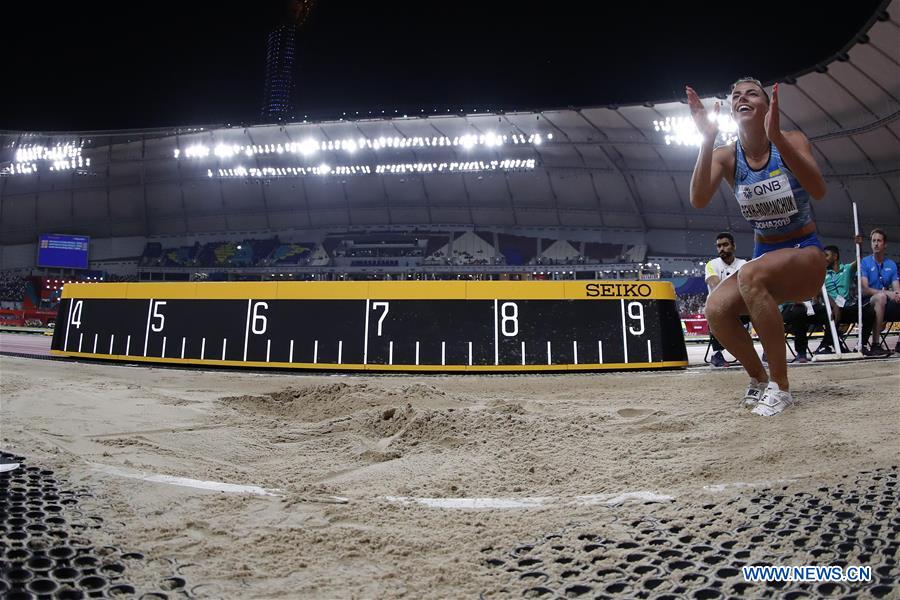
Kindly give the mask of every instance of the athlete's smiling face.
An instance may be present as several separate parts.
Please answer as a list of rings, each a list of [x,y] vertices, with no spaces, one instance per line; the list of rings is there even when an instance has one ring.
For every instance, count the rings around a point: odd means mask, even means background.
[[[746,81],[737,83],[732,90],[731,99],[731,104],[732,116],[738,123],[760,119],[764,119],[768,110],[769,102],[766,95],[760,86],[753,82]]]

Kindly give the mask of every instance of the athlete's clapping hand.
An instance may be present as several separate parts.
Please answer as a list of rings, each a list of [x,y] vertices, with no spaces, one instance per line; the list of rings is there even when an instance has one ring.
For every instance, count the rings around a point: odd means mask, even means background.
[[[711,143],[715,141],[719,131],[718,122],[718,116],[720,111],[721,103],[717,101],[714,105],[714,110],[711,118],[695,90],[689,86],[685,86],[688,103],[692,117],[700,133],[706,141]]]
[[[778,95],[778,84],[776,83],[773,88],[770,105],[765,117],[765,129],[767,137],[770,141],[776,144],[781,141],[783,137],[783,133],[780,128],[780,117]]]

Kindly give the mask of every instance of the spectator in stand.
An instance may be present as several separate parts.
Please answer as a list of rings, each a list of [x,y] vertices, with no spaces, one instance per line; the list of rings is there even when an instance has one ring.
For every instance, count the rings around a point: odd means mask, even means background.
[[[824,250],[828,266],[826,271],[825,284],[832,310],[833,318],[836,325],[855,323],[858,319],[858,311],[856,297],[851,295],[853,276],[857,266],[856,262],[841,264],[839,248],[830,244]],[[830,331],[830,327],[826,327],[823,340],[816,354],[834,354],[833,343]],[[871,329],[874,318],[874,309],[869,303],[863,307],[863,332]]]
[[[705,272],[705,281],[710,293],[723,281],[738,271],[747,261],[735,257],[736,245],[732,234],[728,232],[722,232],[717,235],[715,240],[718,257],[707,262]],[[722,353],[724,348],[711,332],[710,341],[714,352],[709,363],[714,367],[724,367],[728,364]]]
[[[891,352],[882,347],[880,341],[881,330],[886,322],[900,321],[900,285],[896,263],[886,256],[887,237],[884,230],[877,228],[870,233],[872,254],[861,260],[861,284],[863,298],[868,299],[874,310],[875,315],[871,346],[868,350],[864,345],[862,353],[871,356],[882,356]],[[863,345],[867,337],[863,331],[862,340]],[[897,351],[900,347],[900,340],[893,350]]]

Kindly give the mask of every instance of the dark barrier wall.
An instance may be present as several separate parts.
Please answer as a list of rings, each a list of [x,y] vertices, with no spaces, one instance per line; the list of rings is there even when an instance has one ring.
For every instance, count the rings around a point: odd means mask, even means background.
[[[578,281],[551,282],[311,282],[66,284],[50,351],[55,355],[145,362],[335,370],[474,371],[542,371],[687,367],[687,355],[671,282]]]

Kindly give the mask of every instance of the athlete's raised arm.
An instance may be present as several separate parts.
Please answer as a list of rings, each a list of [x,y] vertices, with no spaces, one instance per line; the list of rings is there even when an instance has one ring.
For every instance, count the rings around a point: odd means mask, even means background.
[[[702,208],[707,205],[717,190],[724,174],[724,168],[721,153],[714,150],[714,144],[719,131],[717,120],[720,109],[720,103],[716,101],[711,121],[707,111],[693,87],[686,86],[687,98],[692,117],[702,137],[700,149],[691,179],[690,190],[690,201],[692,206],[696,208]]]

